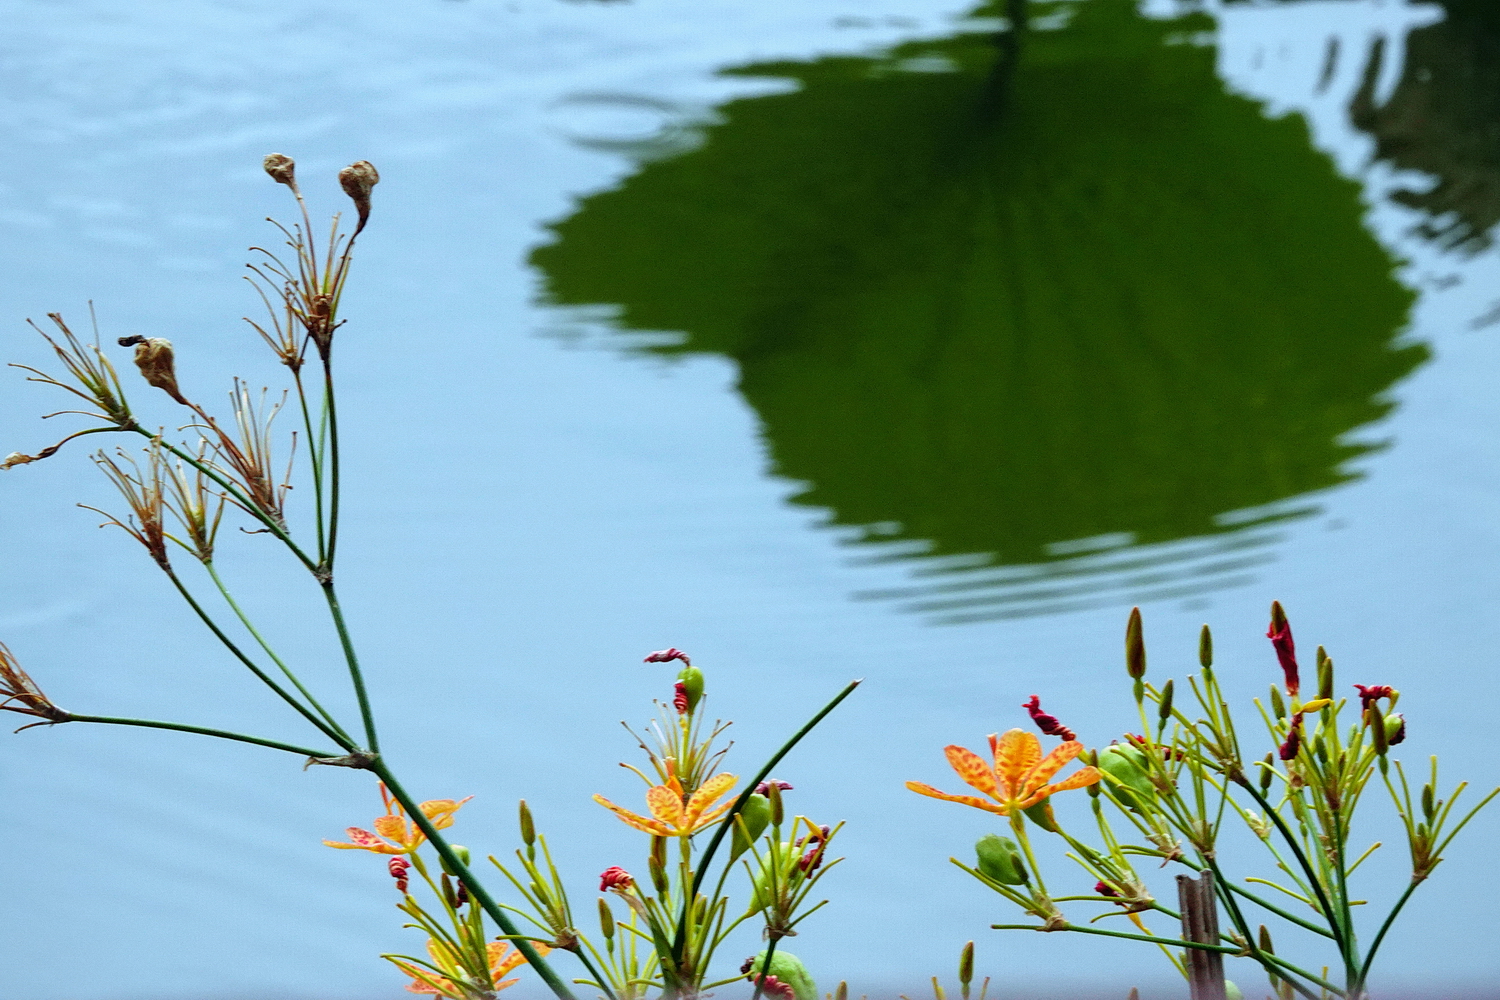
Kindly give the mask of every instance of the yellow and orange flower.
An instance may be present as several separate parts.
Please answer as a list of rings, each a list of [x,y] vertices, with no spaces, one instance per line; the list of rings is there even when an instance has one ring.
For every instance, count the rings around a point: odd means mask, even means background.
[[[458,985],[451,979],[397,958],[390,957],[391,961],[414,980],[406,986],[407,991],[418,994],[439,995],[460,1000],[474,995],[474,990]],[[517,983],[518,979],[503,980],[504,976],[525,963],[525,958],[506,941],[493,941],[486,944],[489,982],[473,984],[486,993],[497,992]],[[427,949],[434,965],[462,979],[470,979],[450,947],[429,938]],[[546,955],[551,948],[538,943],[535,947],[539,955]]]
[[[424,835],[382,783],[380,790],[386,809],[386,814],[376,818],[373,824],[375,832],[353,827],[346,829],[351,842],[322,841],[325,845],[338,849],[362,849],[381,854],[404,855],[415,851],[427,840]],[[445,799],[424,801],[419,807],[435,828],[444,830],[454,823],[454,813],[473,796],[459,800]]]
[[[622,821],[639,830],[661,837],[680,837],[689,836],[710,825],[725,814],[732,806],[733,800],[713,805],[735,785],[736,776],[726,773],[718,774],[707,781],[690,796],[686,795],[676,775],[669,769],[667,783],[648,788],[646,799],[652,818],[641,816],[615,804],[600,795],[593,795],[594,800],[616,814]]]
[[[1037,736],[1021,729],[1012,729],[1000,737],[989,735],[993,766],[968,749],[953,744],[944,748],[949,763],[964,782],[988,796],[993,802],[971,795],[952,795],[915,781],[905,782],[908,789],[922,795],[968,805],[1002,815],[1032,807],[1058,792],[1092,785],[1101,779],[1095,767],[1087,766],[1060,782],[1048,785],[1048,779],[1082,752],[1083,744],[1069,739],[1043,758]]]

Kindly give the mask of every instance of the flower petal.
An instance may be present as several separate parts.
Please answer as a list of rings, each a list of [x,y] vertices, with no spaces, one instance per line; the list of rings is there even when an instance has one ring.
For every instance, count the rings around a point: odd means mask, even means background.
[[[440,800],[431,800],[421,803],[419,807],[424,815],[439,829],[449,828],[454,821],[454,813],[466,803],[471,800],[473,796],[469,796],[461,800],[444,799]]]
[[[1028,808],[1059,792],[1089,786],[1099,781],[1101,777],[1100,772],[1091,766],[1087,766],[1061,782],[1036,788],[1022,803],[1021,808]]]
[[[381,836],[402,847],[403,851],[413,849],[421,844],[425,838],[414,826],[401,816],[386,815],[377,818],[373,824],[376,832]]]
[[[977,796],[957,795],[942,792],[923,783],[912,781],[907,781],[904,786],[909,790],[926,796],[971,806],[1002,815],[1008,815],[1009,811],[1007,807],[981,798]]]
[[[735,784],[736,776],[726,773],[722,773],[709,779],[692,795],[686,806],[686,826],[698,826],[697,822],[703,811],[726,793]]]
[[[593,800],[615,813],[620,819],[629,825],[643,832],[658,836],[673,836],[673,831],[657,821],[640,816],[613,803],[602,796],[595,794]]]
[[[346,832],[351,842],[343,843],[326,840],[322,841],[325,845],[338,849],[361,849],[384,854],[403,854],[407,852],[404,848],[389,844],[368,831],[357,828],[348,828]]]
[[[1001,737],[995,750],[995,772],[1006,791],[1006,797],[1018,797],[1022,792],[1022,778],[1041,758],[1040,744],[1035,734],[1019,729],[1011,729]]]
[[[994,771],[981,757],[964,747],[953,745],[949,745],[943,749],[950,765],[962,780],[971,787],[992,796],[998,791]]]
[[[686,826],[684,807],[680,792],[667,785],[652,786],[646,793],[647,805],[654,817],[661,823],[667,826],[680,829]]]
[[[1027,794],[1044,784],[1059,770],[1083,751],[1084,747],[1080,742],[1069,740],[1056,747],[1043,759],[1033,765],[1022,778],[1024,786],[1020,794]]]

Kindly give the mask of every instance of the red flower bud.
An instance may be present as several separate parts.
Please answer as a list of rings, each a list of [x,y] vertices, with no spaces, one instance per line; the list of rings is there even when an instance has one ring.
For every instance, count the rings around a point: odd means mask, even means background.
[[[1101,880],[1095,883],[1094,891],[1100,895],[1110,897],[1119,897],[1120,893],[1107,883]]]
[[[410,863],[405,859],[401,857],[392,857],[388,864],[388,869],[392,877],[398,879],[405,879],[407,876],[407,872],[410,867]]]
[[[656,651],[649,654],[643,661],[647,663],[670,662],[674,660],[682,660],[686,666],[691,664],[688,655],[674,647],[664,650]]]
[[[689,699],[685,683],[679,680],[675,685],[675,691],[673,700],[673,704],[675,709],[679,715],[686,714],[689,709]]]
[[[1057,736],[1066,741],[1076,740],[1076,734],[1071,730],[1061,725],[1056,717],[1041,711],[1039,695],[1033,694],[1028,702],[1020,706],[1027,710],[1034,722],[1043,734]]]
[[[632,888],[635,884],[634,877],[618,866],[612,866],[604,871],[601,875],[600,891],[610,891],[623,892]]]
[[[1285,676],[1285,684],[1288,694],[1294,696],[1298,695],[1300,690],[1300,682],[1295,654],[1295,647],[1290,626],[1280,602],[1273,602],[1271,610],[1271,623],[1267,635],[1272,642]]]
[[[1353,684],[1359,691],[1362,710],[1367,711],[1372,703],[1381,698],[1391,699],[1395,692],[1389,685],[1377,685],[1367,686],[1359,684]]]
[[[784,998],[784,1000],[795,1000],[795,991],[791,985],[783,982],[774,975],[759,976],[762,996]],[[751,982],[755,982],[757,978],[753,972],[746,976]]]
[[[765,796],[769,795],[769,791],[772,785],[782,791],[793,790],[794,786],[788,782],[778,779],[769,779],[769,780],[761,782],[756,786],[756,793]]]

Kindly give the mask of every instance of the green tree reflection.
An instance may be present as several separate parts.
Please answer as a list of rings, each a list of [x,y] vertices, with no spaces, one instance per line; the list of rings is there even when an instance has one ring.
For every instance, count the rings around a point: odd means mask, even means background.
[[[918,606],[952,620],[1032,613],[1089,602],[1222,586],[1256,559],[1220,516],[1327,488],[1351,478],[1346,463],[1366,449],[1347,434],[1389,411],[1382,393],[1426,358],[1424,347],[1397,344],[1413,295],[1393,278],[1393,260],[1363,227],[1359,189],[1312,147],[1301,119],[1266,120],[1256,103],[1226,92],[1198,35],[1214,26],[1205,16],[1156,21],[1138,16],[1133,0],[1087,0],[1081,3],[1008,5],[1023,23],[900,47],[884,55],[744,66],[728,72],[795,81],[796,91],[730,102],[694,150],[648,163],[616,189],[585,199],[533,258],[556,305],[617,304],[619,328],[687,334],[658,353],[717,352],[739,363],[741,392],[759,414],[776,472],[808,484],[794,502],[827,509],[834,524],[863,528],[865,538],[920,540],[969,570],[917,587]],[[1132,549],[1078,561],[1076,538],[1140,542],[1207,539],[1190,553]]]

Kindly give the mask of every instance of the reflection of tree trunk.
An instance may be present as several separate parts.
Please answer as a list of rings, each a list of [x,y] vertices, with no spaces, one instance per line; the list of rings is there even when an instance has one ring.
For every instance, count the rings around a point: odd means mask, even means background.
[[[991,69],[982,99],[982,108],[988,117],[999,114],[1008,101],[1011,87],[1024,44],[1024,39],[1029,23],[1029,0],[1006,0],[1006,28],[993,36],[996,53],[995,62]]]

